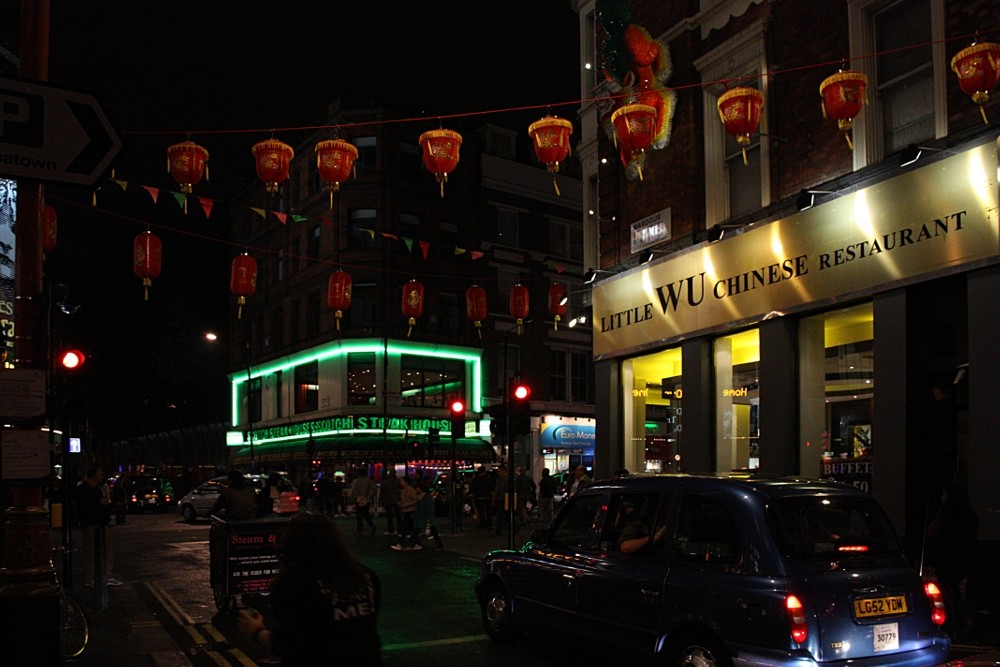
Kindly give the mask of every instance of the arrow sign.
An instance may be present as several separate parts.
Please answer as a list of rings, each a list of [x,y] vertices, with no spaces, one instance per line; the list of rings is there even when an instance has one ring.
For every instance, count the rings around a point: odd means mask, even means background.
[[[88,94],[52,87],[35,82],[0,77],[0,176],[93,186],[107,169],[122,147],[121,141],[94,97]]]

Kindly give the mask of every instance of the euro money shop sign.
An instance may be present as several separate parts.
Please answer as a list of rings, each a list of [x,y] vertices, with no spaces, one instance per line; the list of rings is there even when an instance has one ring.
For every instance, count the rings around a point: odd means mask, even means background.
[[[615,358],[728,325],[757,321],[772,313],[827,302],[839,297],[872,293],[883,287],[946,271],[1000,255],[997,209],[997,149],[992,142],[857,191],[846,191],[828,202],[713,244],[700,246],[656,264],[646,265],[597,284],[593,295],[594,359]]]

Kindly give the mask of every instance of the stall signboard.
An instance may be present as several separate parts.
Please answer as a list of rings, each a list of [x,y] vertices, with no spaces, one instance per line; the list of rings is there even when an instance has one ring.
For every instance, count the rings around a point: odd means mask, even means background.
[[[822,477],[827,480],[840,482],[853,486],[870,494],[872,490],[873,462],[870,457],[823,457],[821,465]]]
[[[269,591],[273,579],[279,572],[278,547],[283,524],[272,525],[254,524],[242,527],[227,534],[227,554],[228,590],[233,594],[261,594]]]

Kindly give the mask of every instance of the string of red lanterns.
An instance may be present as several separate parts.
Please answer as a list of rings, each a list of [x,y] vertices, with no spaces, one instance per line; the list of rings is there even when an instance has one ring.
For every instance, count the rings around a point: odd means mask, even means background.
[[[643,180],[642,169],[645,158],[645,154],[652,144],[656,131],[657,121],[655,107],[642,104],[627,104],[615,110],[611,116],[611,121],[615,131],[614,136],[616,146],[620,152],[622,163],[627,167],[634,165],[637,170],[640,180]]]
[[[331,274],[328,280],[328,291],[327,300],[328,306],[335,311],[336,322],[336,326],[338,333],[340,330],[340,325],[344,312],[350,308],[351,302],[353,281],[351,275],[342,270],[337,270]]]
[[[355,163],[358,156],[358,150],[352,143],[339,139],[333,139],[317,143],[314,148],[317,159],[317,166],[321,179],[328,184],[330,191],[330,206],[332,210],[334,193],[339,191],[340,183],[346,181],[354,172]]]
[[[548,314],[554,318],[554,329],[558,329],[558,324],[566,313],[568,309],[567,300],[567,287],[564,283],[554,282],[550,284],[548,295]]]
[[[529,125],[528,133],[532,140],[536,156],[541,163],[545,164],[548,172],[552,174],[554,188],[557,195],[561,196],[556,177],[559,171],[560,163],[570,155],[571,147],[569,139],[573,129],[572,122],[553,116],[546,116]]]
[[[424,301],[424,288],[423,284],[413,278],[404,287],[402,297],[402,312],[404,316],[408,318],[408,326],[407,337],[409,337],[416,322],[416,318],[421,317],[423,313]]]
[[[524,320],[527,319],[530,313],[530,293],[527,287],[519,283],[511,288],[509,295],[509,310],[510,314],[516,321],[518,335],[522,334]]]
[[[860,72],[848,70],[842,70],[824,80],[820,86],[823,117],[837,121],[839,129],[843,132],[849,148],[853,151],[853,144],[850,133],[852,129],[853,120],[860,112],[866,103],[867,76]]]
[[[237,319],[241,319],[242,310],[247,298],[252,296],[256,293],[257,270],[257,263],[254,257],[245,252],[235,257],[231,265],[230,290],[237,298],[238,308]]]
[[[462,137],[458,132],[445,129],[439,129],[425,132],[419,136],[419,143],[423,152],[423,164],[435,177],[440,186],[440,192],[442,199],[444,195],[444,186],[447,181],[449,173],[457,167]]]
[[[985,111],[984,106],[989,100],[989,91],[1000,81],[1000,44],[984,42],[974,44],[961,50],[952,58],[951,67],[958,77],[961,90],[972,98],[973,102],[979,106],[984,123],[989,124]]]
[[[746,148],[751,144],[751,135],[757,131],[759,125],[764,101],[763,95],[758,89],[747,87],[736,87],[725,92],[718,99],[717,105],[721,120],[727,132],[736,139],[742,150],[743,159],[745,166],[749,165]]]
[[[160,275],[162,262],[162,244],[158,236],[148,230],[135,237],[133,247],[133,271],[141,279],[144,290],[144,300],[148,300],[149,289],[153,280]]]
[[[294,156],[294,151],[291,146],[275,139],[269,139],[256,143],[251,150],[255,160],[257,175],[265,184],[266,191],[271,194],[276,194],[280,185],[287,179],[291,161]]]
[[[482,332],[481,327],[488,314],[486,290],[480,286],[475,284],[466,289],[466,295],[465,293],[467,318],[474,323],[478,335],[480,340],[482,339]]]

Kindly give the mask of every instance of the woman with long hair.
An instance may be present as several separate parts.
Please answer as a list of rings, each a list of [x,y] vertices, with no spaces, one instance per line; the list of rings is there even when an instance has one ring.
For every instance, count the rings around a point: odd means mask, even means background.
[[[266,628],[262,615],[250,609],[240,609],[239,626],[258,643],[279,656],[284,666],[342,663],[355,667],[382,665],[381,644],[377,629],[377,615],[381,600],[381,586],[376,574],[356,559],[347,549],[334,523],[323,514],[300,513],[291,519],[282,536],[280,560],[281,571],[272,584],[270,600],[276,623],[273,629]]]

